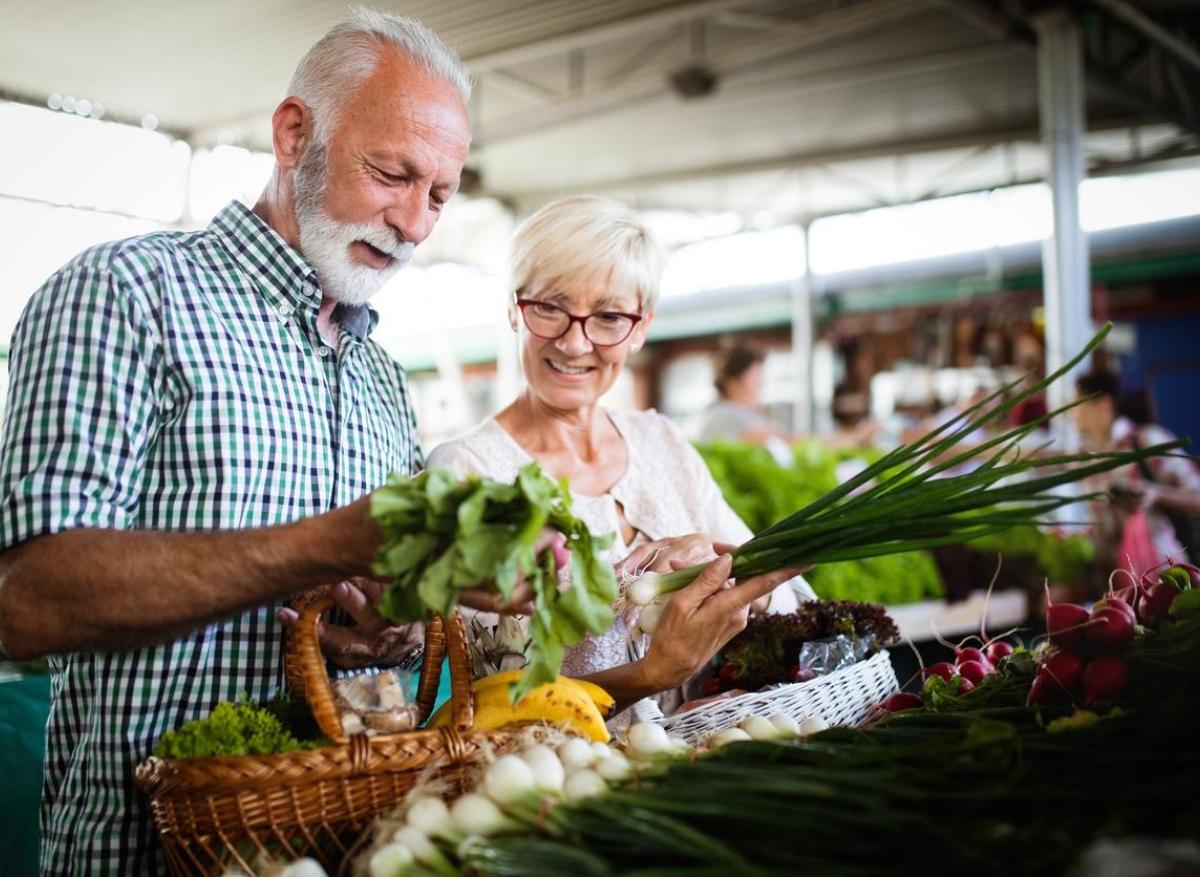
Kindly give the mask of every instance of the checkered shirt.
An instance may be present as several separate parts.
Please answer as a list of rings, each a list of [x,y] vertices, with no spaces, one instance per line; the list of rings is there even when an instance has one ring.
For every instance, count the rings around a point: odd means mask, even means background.
[[[323,344],[315,325],[322,292],[311,265],[250,210],[233,202],[203,231],[155,233],[89,249],[53,275],[33,297],[17,325],[10,351],[10,380],[0,455],[0,551],[41,535],[78,527],[187,531],[254,528],[290,522],[349,503],[383,483],[389,471],[410,473],[422,465],[404,372],[368,335],[378,317],[343,321],[338,352]],[[166,873],[145,801],[133,785],[134,770],[164,732],[208,714],[219,701],[269,698],[282,683],[281,629],[270,605],[246,612],[159,647],[54,656],[42,820],[42,871],[50,875],[124,875]]]

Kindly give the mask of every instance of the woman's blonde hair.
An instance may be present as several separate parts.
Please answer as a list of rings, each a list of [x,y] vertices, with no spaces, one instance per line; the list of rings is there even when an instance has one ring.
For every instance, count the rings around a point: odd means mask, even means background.
[[[542,207],[521,224],[514,237],[510,262],[512,290],[529,294],[549,289],[567,290],[594,282],[604,282],[612,294],[632,293],[636,297],[643,312],[652,311],[657,301],[664,260],[663,252],[650,230],[626,207],[612,200],[595,196],[576,196],[556,200]]]

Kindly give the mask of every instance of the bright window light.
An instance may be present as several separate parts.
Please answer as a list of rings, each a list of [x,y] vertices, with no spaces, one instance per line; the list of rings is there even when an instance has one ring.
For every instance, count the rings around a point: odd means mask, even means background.
[[[671,254],[662,280],[662,296],[667,297],[714,289],[764,284],[794,278],[802,272],[804,261],[804,236],[799,226],[783,226],[772,230],[749,232],[702,242],[684,247]]]
[[[210,149],[199,149],[193,158],[190,177],[191,193],[189,204],[190,221],[199,226],[205,225],[229,202],[236,199],[249,206],[253,206],[264,188],[274,166],[273,156],[268,153],[256,152],[234,146],[220,145]]]
[[[1051,208],[1048,188],[1040,183],[825,218],[812,224],[813,271],[824,274],[1042,240],[1051,234]],[[1081,224],[1088,232],[1200,214],[1200,167],[1180,170],[1084,180],[1080,193]]]
[[[186,143],[143,129],[14,103],[0,102],[0,129],[7,135],[0,139],[0,194],[13,195],[53,204],[91,208],[165,222],[177,222],[181,217],[185,200],[190,149]]]

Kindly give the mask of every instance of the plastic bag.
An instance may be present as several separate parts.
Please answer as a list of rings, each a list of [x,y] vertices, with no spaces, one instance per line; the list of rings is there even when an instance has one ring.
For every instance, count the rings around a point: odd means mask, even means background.
[[[802,644],[797,656],[797,670],[793,677],[795,682],[806,681],[821,675],[826,675],[851,665],[859,659],[855,643],[850,637],[840,634],[830,639],[809,641]]]

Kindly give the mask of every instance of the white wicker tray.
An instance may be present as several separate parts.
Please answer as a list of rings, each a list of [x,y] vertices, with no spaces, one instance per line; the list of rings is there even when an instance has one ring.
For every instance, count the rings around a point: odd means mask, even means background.
[[[820,716],[828,726],[852,726],[860,724],[874,706],[899,689],[887,650],[882,650],[874,656],[842,670],[804,682],[718,701],[658,720],[668,733],[681,737],[693,746],[714,732],[734,726],[751,713],[766,717],[776,713],[786,713],[798,721],[805,716]]]

